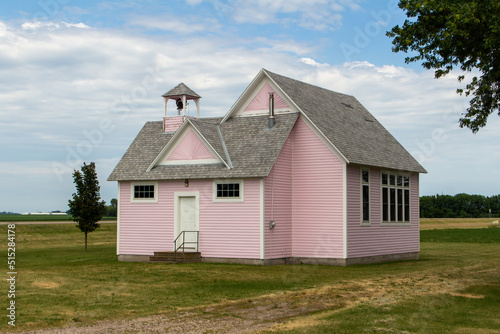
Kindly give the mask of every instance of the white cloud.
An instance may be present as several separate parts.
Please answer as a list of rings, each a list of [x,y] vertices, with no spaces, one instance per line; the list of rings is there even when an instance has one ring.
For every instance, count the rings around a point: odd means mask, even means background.
[[[72,23],[62,22],[66,27],[71,28],[71,27],[83,29],[90,29],[91,27],[85,24],[80,22],[81,23],[75,23],[77,24]]]
[[[142,16],[134,17],[128,23],[134,26],[141,26],[147,28],[147,29],[169,31],[184,34],[193,34],[201,32],[216,31],[220,29],[220,25],[217,20],[198,16],[188,16],[181,17],[165,14],[150,17]]]
[[[30,22],[25,22],[21,25],[22,29],[29,30],[36,30],[45,28],[48,29],[59,29],[63,27],[68,28],[90,29],[91,27],[83,23],[72,23],[62,22],[60,23],[48,21],[28,21]]]
[[[356,62],[334,65],[319,62],[310,56],[315,49],[292,41],[274,41],[256,38],[248,42],[221,38],[161,38],[134,35],[114,30],[67,28],[61,23],[47,24],[48,29],[36,29],[30,34],[25,34],[23,29],[0,21],[0,117],[2,152],[0,159],[1,210],[28,211],[62,209],[59,205],[50,206],[48,202],[65,204],[72,190],[70,172],[84,161],[98,161],[103,197],[110,198],[116,190],[116,185],[104,181],[144,123],[153,120],[160,120],[163,114],[162,94],[182,81],[203,97],[201,104],[202,116],[219,116],[225,114],[261,68],[357,97],[409,151],[422,155],[425,167],[432,173],[424,178],[422,190],[443,186],[443,191],[447,192],[445,178],[459,173],[464,160],[478,162],[469,167],[477,172],[472,180],[460,179],[462,185],[471,189],[477,184],[489,187],[483,193],[493,191],[489,181],[499,174],[488,166],[500,163],[491,143],[499,143],[500,121],[492,120],[486,129],[473,137],[467,129],[458,129],[457,120],[466,105],[463,98],[455,94],[456,74],[435,81],[431,72],[419,72],[391,65],[376,66],[367,62]],[[21,189],[19,196],[26,199],[23,206],[16,204],[17,199],[4,189]],[[435,132],[441,130],[445,132],[438,141]],[[38,206],[29,206],[41,199],[43,203]],[[445,165],[454,166],[452,171],[443,169]],[[47,187],[56,188],[47,195]],[[486,169],[479,171],[480,164]],[[25,189],[31,189],[27,196]]]
[[[328,64],[322,64],[315,61],[314,59],[310,58],[300,58],[300,61],[305,64],[308,65],[316,67],[328,66]]]
[[[303,55],[310,54],[314,52],[316,48],[310,46],[303,43],[296,42],[293,40],[286,40],[270,39],[263,37],[259,37],[251,41],[246,42],[249,46],[253,44],[255,47],[262,46],[267,49],[278,52],[283,52],[290,53],[296,55]]]
[[[211,1],[216,11],[220,17],[230,16],[238,23],[265,24],[271,24],[298,25],[304,28],[315,30],[322,30],[335,29],[341,26],[342,22],[342,16],[340,13],[347,9],[356,10],[360,8],[356,0],[265,0],[247,1],[237,0],[235,1]],[[191,5],[197,5],[204,0],[187,0],[186,2]],[[286,18],[282,17],[286,14]]]

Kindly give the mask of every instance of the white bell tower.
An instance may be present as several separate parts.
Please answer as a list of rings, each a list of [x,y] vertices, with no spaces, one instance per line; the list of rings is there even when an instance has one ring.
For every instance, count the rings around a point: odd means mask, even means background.
[[[164,105],[164,126],[165,132],[172,132],[176,130],[183,122],[186,117],[190,117],[186,114],[187,106],[187,101],[192,100],[195,102],[197,110],[197,115],[196,119],[200,117],[200,101],[201,97],[183,83],[181,83],[166,93],[161,96],[165,98]],[[167,105],[169,100],[176,100],[177,111],[175,114],[167,115]]]

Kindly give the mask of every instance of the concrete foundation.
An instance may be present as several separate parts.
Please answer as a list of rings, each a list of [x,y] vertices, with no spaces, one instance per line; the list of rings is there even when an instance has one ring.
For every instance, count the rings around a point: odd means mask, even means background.
[[[208,263],[225,263],[234,264],[257,265],[273,265],[296,264],[325,265],[342,266],[362,264],[367,264],[396,261],[418,260],[419,256],[419,252],[413,252],[409,253],[394,254],[375,256],[343,259],[335,258],[323,258],[301,257],[293,257],[270,259],[253,259],[231,258],[214,258],[202,257],[201,262]],[[150,262],[150,255],[118,255],[118,261],[131,262]]]
[[[150,256],[148,255],[118,255],[118,261],[129,262],[150,262]]]

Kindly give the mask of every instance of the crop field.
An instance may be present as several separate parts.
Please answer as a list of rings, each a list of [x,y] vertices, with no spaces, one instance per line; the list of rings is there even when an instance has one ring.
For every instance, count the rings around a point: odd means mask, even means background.
[[[436,229],[462,229],[481,228],[485,228],[494,226],[492,223],[496,221],[498,225],[500,218],[438,218],[420,218],[420,226],[421,230]]]
[[[419,260],[344,267],[300,265],[260,266],[200,263],[180,265],[118,262],[116,256],[116,224],[108,223],[89,235],[89,251],[84,253],[83,236],[72,224],[44,225],[16,225],[16,327],[8,325],[8,283],[4,279],[0,284],[2,312],[0,332],[18,332],[38,330],[49,333],[51,329],[65,327],[67,333],[120,332],[213,332],[243,331],[272,333],[500,333],[500,228],[431,229],[421,231],[421,251]],[[1,242],[0,259],[5,276],[7,271],[7,242]],[[0,236],[7,241],[8,225],[1,225]]]
[[[13,222],[64,222],[68,221],[68,222],[72,221],[72,216],[68,215],[16,215],[6,214],[4,215],[0,215],[0,223]],[[103,217],[103,221],[116,221],[116,217]]]

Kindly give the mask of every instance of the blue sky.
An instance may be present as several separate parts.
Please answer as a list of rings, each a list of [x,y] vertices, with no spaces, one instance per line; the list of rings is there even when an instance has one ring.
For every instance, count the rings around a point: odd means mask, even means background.
[[[499,117],[491,116],[487,127],[476,134],[458,127],[458,119],[467,106],[467,99],[456,94],[458,71],[438,80],[418,64],[405,64],[405,55],[391,52],[391,40],[384,35],[393,25],[404,23],[404,13],[396,7],[397,1],[327,0],[230,0],[126,1],[27,0],[19,2],[5,1],[0,3],[0,175],[0,211],[26,212],[67,210],[67,202],[74,190],[71,173],[84,162],[96,161],[102,197],[107,201],[116,196],[117,184],[105,180],[145,122],[162,119],[163,110],[162,94],[182,81],[202,96],[201,108],[202,116],[223,116],[261,68],[354,96],[416,157],[430,173],[421,177],[421,194],[454,194],[462,192],[489,195],[500,193]]]

